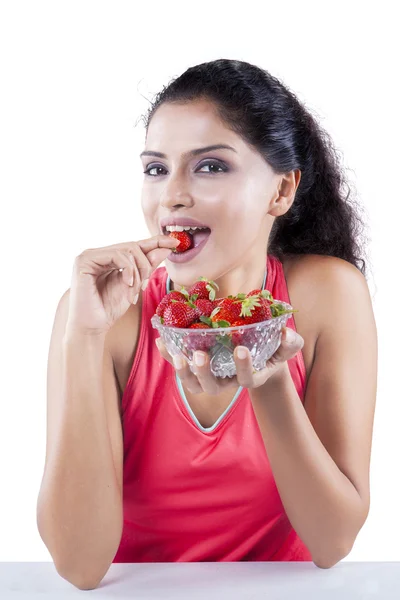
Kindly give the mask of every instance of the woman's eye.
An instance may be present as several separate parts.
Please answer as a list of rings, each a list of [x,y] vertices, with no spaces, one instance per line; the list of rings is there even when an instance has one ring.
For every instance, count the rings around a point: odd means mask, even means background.
[[[163,167],[159,166],[154,166],[144,171],[144,174],[154,177],[158,175],[151,174],[151,171],[159,169],[164,170]]]
[[[218,169],[220,169],[220,171],[207,171],[211,174],[217,174],[221,172],[226,172],[227,170],[227,168],[221,164],[213,161],[212,163],[211,161],[206,163],[205,163],[199,168],[202,169],[205,167],[212,167]]]
[[[199,172],[207,173],[212,175],[228,171],[226,166],[218,162],[212,161],[208,161],[210,162],[204,163],[200,167],[196,170]],[[152,177],[156,177],[163,174],[156,171],[158,170],[165,171],[163,167],[155,165],[157,166],[152,166],[147,169],[143,173],[148,175]],[[211,167],[209,168],[213,170],[204,171],[200,171],[206,167]],[[152,173],[153,170],[156,173]]]

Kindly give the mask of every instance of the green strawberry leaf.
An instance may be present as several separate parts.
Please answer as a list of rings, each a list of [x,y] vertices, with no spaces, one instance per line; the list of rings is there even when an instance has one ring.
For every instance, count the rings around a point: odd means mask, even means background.
[[[229,348],[232,349],[233,347],[232,340],[231,342],[230,336],[226,335],[222,336],[223,335],[217,335],[216,337],[216,341],[220,344],[224,345]]]
[[[256,296],[251,296],[245,298],[242,303],[242,309],[240,315],[242,317],[248,317],[252,315],[252,311],[257,307],[261,307],[261,304],[258,297]]]
[[[274,301],[272,294],[267,290],[262,290],[261,294],[260,295],[261,297],[271,301]]]
[[[287,309],[281,304],[276,302],[270,305],[271,313],[273,317],[277,317],[281,316],[285,314],[291,314],[299,311],[297,310],[291,309]]]
[[[218,306],[211,312],[210,317],[210,318],[215,316],[221,309],[221,308],[222,307]]]
[[[209,292],[209,299],[212,301],[216,300],[215,299],[215,290],[209,283],[206,287],[206,288]]]
[[[225,320],[219,320],[221,321],[213,322],[213,326],[214,328],[225,327],[229,327],[231,326],[229,322]]]
[[[201,315],[199,320],[204,323],[208,325],[210,327],[212,327],[212,322],[210,318],[203,315]]]
[[[187,290],[182,286],[180,290],[181,293],[188,299],[189,299],[189,294]]]

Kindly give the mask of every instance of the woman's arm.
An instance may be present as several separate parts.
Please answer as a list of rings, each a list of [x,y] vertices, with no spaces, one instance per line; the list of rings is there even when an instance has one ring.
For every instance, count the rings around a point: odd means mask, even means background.
[[[108,349],[106,335],[76,335],[66,333],[70,289],[63,296],[58,306],[50,344],[48,368],[48,396],[47,437],[45,467],[37,503],[37,523],[39,532],[54,561],[57,572],[65,579],[80,589],[92,589],[98,585],[111,564],[119,545],[123,524],[122,491],[123,436],[119,412],[119,391],[114,375],[112,358]]]
[[[325,257],[308,264],[303,274],[304,289],[318,296],[313,315],[318,326],[318,336],[314,363],[309,377],[303,406],[292,381],[287,363],[262,386],[249,390],[268,456],[282,502],[291,524],[309,549],[317,566],[327,568],[335,564],[349,553],[359,532],[367,517],[370,503],[369,470],[377,381],[377,334],[369,291],[365,278],[355,267],[340,259]],[[307,285],[307,281],[313,282],[314,286]]]

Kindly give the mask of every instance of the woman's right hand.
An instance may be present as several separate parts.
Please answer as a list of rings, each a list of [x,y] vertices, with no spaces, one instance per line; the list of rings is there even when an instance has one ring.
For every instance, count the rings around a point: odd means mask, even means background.
[[[131,304],[136,302],[142,285],[151,275],[160,263],[167,258],[171,251],[179,245],[179,240],[162,234],[136,242],[117,244],[100,248],[85,250],[75,258],[70,292],[69,313],[66,328],[66,333],[95,334],[105,334],[112,326],[128,309]]]

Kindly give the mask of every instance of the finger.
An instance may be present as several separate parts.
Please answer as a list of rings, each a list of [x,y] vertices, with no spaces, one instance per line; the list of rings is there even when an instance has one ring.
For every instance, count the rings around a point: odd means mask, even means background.
[[[126,285],[130,285],[131,271],[131,264],[128,255],[113,248],[97,248],[93,250],[85,250],[75,259],[74,268],[79,275],[94,275],[99,279],[103,278],[111,272],[117,270],[123,273],[122,277]]]
[[[132,249],[126,251],[128,255],[131,265],[131,271],[133,278],[134,296],[138,295],[140,291],[145,280],[149,278],[153,270],[151,265],[145,256],[140,249],[136,244]]]
[[[170,252],[179,245],[180,241],[175,238],[161,234],[148,239],[138,241],[137,243],[140,247],[152,266],[153,271],[161,262],[167,258]]]
[[[209,356],[205,352],[196,351],[193,355],[193,367],[195,370],[196,376],[205,392],[211,395],[216,395],[230,388],[236,388],[241,384],[239,384],[236,376],[228,377],[216,377],[212,371]],[[196,364],[197,357],[204,357],[204,365]]]
[[[174,367],[172,357],[167,351],[165,346],[160,338],[156,338],[155,342],[158,349],[162,357]]]
[[[184,381],[187,388],[191,393],[202,393],[203,391],[198,381],[196,376],[191,372],[188,364],[183,355],[179,355],[182,360],[182,366],[175,364],[172,356],[170,355],[161,339],[162,338],[156,338],[156,344],[158,349],[160,353],[175,369],[181,381]]]
[[[298,333],[291,329],[283,326],[281,334],[281,343],[277,350],[269,360],[266,366],[277,367],[296,355],[302,348],[304,344],[304,339]]]
[[[216,395],[221,393],[221,387],[219,383],[219,378],[217,379],[213,374],[210,367],[210,363],[208,355],[204,352],[196,351],[193,356],[194,366],[197,378],[199,382],[205,393],[212,395]]]
[[[236,346],[234,353],[234,359],[236,367],[236,375],[239,385],[251,389],[254,385],[254,377],[255,373],[253,373],[254,369],[250,352],[245,346]],[[241,356],[241,352],[243,352],[244,356]]]
[[[204,391],[196,375],[192,372],[188,363],[184,356],[181,354],[173,357],[173,364],[179,377],[186,387],[191,393],[196,394],[203,393]]]
[[[122,271],[122,275],[123,279],[127,284],[130,287],[132,300],[138,293],[140,289],[141,284],[141,280],[139,272],[138,272],[134,258],[129,252],[121,250],[115,250],[116,255],[121,258],[119,259],[126,262],[127,266],[122,269],[118,271]]]
[[[175,238],[166,235],[158,234],[158,235],[148,238],[143,239],[135,242],[131,241],[119,243],[112,246],[107,246],[99,249],[105,250],[109,250],[110,248],[123,249],[128,249],[133,247],[131,246],[138,243],[145,254],[153,250],[160,249],[170,249],[174,248],[178,246],[180,242]]]

